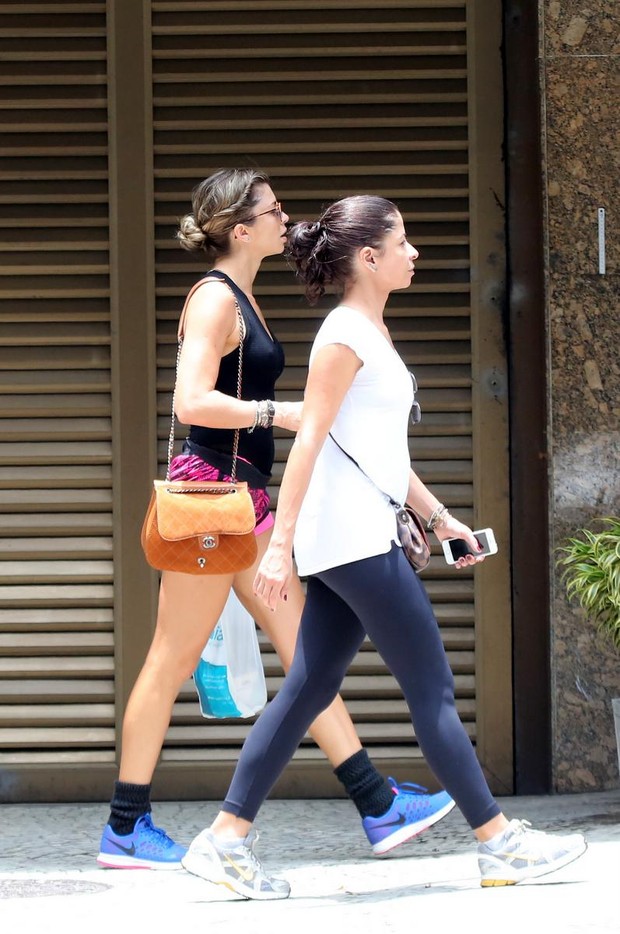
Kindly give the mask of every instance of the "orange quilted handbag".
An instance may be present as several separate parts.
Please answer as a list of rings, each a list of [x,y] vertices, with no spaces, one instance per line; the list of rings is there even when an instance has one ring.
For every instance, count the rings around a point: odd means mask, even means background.
[[[156,480],[142,528],[141,541],[147,562],[157,570],[169,570],[192,574],[224,574],[246,569],[255,562],[257,554],[254,507],[246,482],[236,481],[236,471],[239,429],[234,435],[231,481],[170,481],[169,476],[174,440],[175,400],[173,393],[171,426],[168,447],[168,463],[166,480]],[[245,329],[240,308],[235,297],[240,332],[237,398],[241,398],[242,354]],[[182,326],[185,309],[192,294],[200,282],[189,292],[181,319],[177,363],[177,372],[182,346]]]
[[[142,545],[148,564],[160,570],[170,570],[193,574],[222,574],[236,572],[252,565],[257,555],[256,538],[254,534],[255,518],[253,503],[246,482],[156,481],[142,529]]]

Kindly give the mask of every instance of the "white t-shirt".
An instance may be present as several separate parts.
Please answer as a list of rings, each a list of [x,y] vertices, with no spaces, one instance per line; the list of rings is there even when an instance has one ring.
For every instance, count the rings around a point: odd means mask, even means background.
[[[315,338],[310,357],[310,364],[320,349],[331,344],[342,344],[351,348],[363,364],[356,374],[332,425],[331,432],[338,443],[361,466],[361,471],[328,436],[317,458],[310,484],[297,521],[294,542],[294,551],[299,573],[304,576],[387,552],[397,540],[395,513],[387,495],[404,504],[408,489],[410,464],[407,434],[407,425],[413,399],[413,384],[407,368],[387,339],[361,312],[341,304],[328,315]]]

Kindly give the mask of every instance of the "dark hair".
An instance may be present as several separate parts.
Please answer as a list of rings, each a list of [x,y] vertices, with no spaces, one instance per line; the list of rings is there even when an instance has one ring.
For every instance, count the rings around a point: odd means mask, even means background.
[[[294,262],[298,276],[304,281],[307,300],[313,305],[319,300],[329,286],[334,286],[341,293],[353,274],[353,259],[356,251],[365,246],[380,248],[387,233],[394,229],[398,209],[395,204],[381,197],[366,195],[344,198],[330,205],[316,222],[300,221],[289,229],[287,254]]]
[[[221,169],[197,185],[192,192],[192,212],[181,218],[176,236],[182,246],[189,251],[203,250],[214,257],[221,257],[227,254],[230,248],[229,234],[237,224],[248,220],[254,206],[261,198],[256,189],[261,185],[270,185],[269,177],[261,171],[250,169]]]

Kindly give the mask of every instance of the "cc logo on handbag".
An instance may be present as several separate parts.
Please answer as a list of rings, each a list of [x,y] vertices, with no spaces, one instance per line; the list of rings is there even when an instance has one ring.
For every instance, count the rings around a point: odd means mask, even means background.
[[[208,550],[216,547],[217,541],[216,543],[216,538],[212,535],[208,535],[203,537],[201,543],[203,548]]]

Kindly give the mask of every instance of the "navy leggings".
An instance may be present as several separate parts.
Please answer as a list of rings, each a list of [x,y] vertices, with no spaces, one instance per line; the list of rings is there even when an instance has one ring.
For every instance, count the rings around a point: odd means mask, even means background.
[[[481,770],[472,745],[459,718],[454,701],[454,682],[431,605],[422,583],[396,544],[388,553],[340,566],[310,577],[293,663],[280,691],[263,712],[246,739],[222,810],[253,822],[260,807],[297,748],[311,723],[334,699],[352,661],[367,634],[400,685],[408,705],[417,739],[431,771],[454,799],[472,828],[478,827],[500,813]]]

